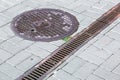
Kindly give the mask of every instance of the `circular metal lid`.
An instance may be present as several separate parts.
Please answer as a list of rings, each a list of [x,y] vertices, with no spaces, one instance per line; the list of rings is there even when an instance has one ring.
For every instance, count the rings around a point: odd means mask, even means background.
[[[19,15],[13,19],[12,24],[12,29],[15,33],[16,34],[21,37],[28,40],[39,41],[47,41],[47,42],[56,40],[69,36],[75,32],[76,31],[77,31],[79,23],[75,17],[69,13],[67,12],[61,11],[63,10],[51,9],[35,9],[37,10],[33,10],[25,12]]]

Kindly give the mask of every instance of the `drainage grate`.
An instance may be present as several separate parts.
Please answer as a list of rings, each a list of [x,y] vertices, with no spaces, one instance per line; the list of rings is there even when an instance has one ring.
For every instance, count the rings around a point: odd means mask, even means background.
[[[112,13],[113,11],[110,12],[109,10],[106,14],[108,14],[108,15],[104,16],[105,14],[104,14],[100,20],[99,18],[100,21],[98,21],[93,22],[89,27],[88,29],[84,30],[80,33],[78,34],[65,44],[63,45],[58,49],[54,52],[53,53],[53,54],[49,56],[38,64],[24,74],[17,79],[18,80],[42,80],[50,73],[55,69],[68,58],[72,55],[81,47],[91,39],[97,35],[99,33],[105,28],[111,24],[114,20],[118,18],[118,15],[120,16],[120,12],[119,14],[113,16],[112,17],[110,21],[110,23],[108,22],[105,22],[107,23],[101,21],[102,20],[102,19],[107,18],[109,17],[109,14],[108,13]],[[116,7],[115,5],[114,9]]]
[[[37,41],[52,41],[56,40],[69,36],[75,32],[76,31],[77,31],[79,23],[78,22],[76,18],[71,14],[67,12],[61,11],[63,10],[51,9],[35,9],[37,10],[33,10],[25,12],[19,15],[13,19],[12,26],[13,31],[19,36],[25,39]]]

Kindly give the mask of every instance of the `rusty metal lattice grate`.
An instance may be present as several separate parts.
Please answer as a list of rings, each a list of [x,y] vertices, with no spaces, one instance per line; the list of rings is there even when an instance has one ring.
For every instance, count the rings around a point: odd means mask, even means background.
[[[52,54],[45,59],[29,70],[22,75],[17,79],[15,80],[42,80],[49,74],[54,70],[62,63],[68,58],[72,55],[80,48],[85,44],[91,39],[94,37],[108,26],[111,24],[109,23],[111,23],[119,17],[120,17],[120,11],[119,13],[115,11],[117,10],[116,9],[115,7],[119,5],[120,7],[120,4],[119,4],[112,8],[114,10],[109,10],[108,12],[103,15],[102,14],[102,18],[100,18],[91,24],[89,27],[78,34],[65,44],[60,47],[60,48],[53,52],[53,54]],[[105,22],[101,21],[102,20],[103,20],[105,18],[109,20],[109,22],[106,22],[106,19]],[[111,13],[112,13],[115,12],[118,14],[116,15],[113,16]],[[105,15],[106,14],[108,15]],[[112,15],[109,15],[110,14]]]
[[[67,12],[61,10],[53,9],[35,9],[37,10],[33,10],[25,12],[19,15],[13,19],[12,24],[12,28],[15,33],[19,36],[25,39],[36,41],[49,41],[47,42],[57,40],[71,35],[72,34],[76,31],[77,31],[79,24],[79,23],[75,17],[71,14]]]

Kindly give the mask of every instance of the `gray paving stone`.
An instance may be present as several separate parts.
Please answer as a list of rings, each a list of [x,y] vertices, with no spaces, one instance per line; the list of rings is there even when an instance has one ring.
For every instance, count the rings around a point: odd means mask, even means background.
[[[116,73],[116,74],[120,75],[120,65],[118,65],[112,72]]]
[[[48,80],[59,80],[53,76],[52,76],[47,79]]]
[[[10,22],[9,18],[5,16],[1,13],[0,14],[0,19],[1,17],[0,23],[0,27],[1,27],[6,24]]]
[[[118,51],[120,48],[120,43],[117,41],[115,40],[113,41],[103,48],[105,49],[113,52],[114,55],[115,53],[114,52]],[[114,45],[114,46],[113,47],[113,45]]]
[[[37,0],[27,0],[21,5],[32,8],[36,8],[40,6],[40,4],[43,4],[41,2],[43,1],[37,1],[39,0],[35,1]]]
[[[53,75],[59,80],[80,80],[71,75],[62,70],[60,70],[55,74]]]
[[[111,30],[115,32],[119,34],[120,34],[119,29],[120,31],[120,26],[119,28],[120,24],[116,25],[118,26],[114,26],[116,27]]]
[[[13,55],[1,49],[0,50],[0,59],[3,61],[5,61],[9,58],[13,56]]]
[[[7,1],[3,0],[1,0],[0,3],[1,6],[5,8],[3,9],[6,9],[14,5],[12,5],[12,4]]]
[[[19,5],[13,7],[3,12],[2,13],[10,19],[10,21],[16,16],[25,11],[31,10],[33,8],[25,6],[19,4]]]
[[[58,47],[49,43],[45,42],[38,42],[34,44],[36,46],[42,49],[46,50],[50,52],[52,52],[58,48]]]
[[[81,13],[91,8],[90,7],[89,5],[84,5],[83,4],[79,5],[79,6],[74,8],[73,10],[79,13]]]
[[[111,38],[115,39],[116,40],[120,40],[120,34],[116,33],[117,32],[109,31],[111,32],[107,32],[109,33],[105,35],[107,35]]]
[[[41,58],[34,55],[31,56],[23,61],[22,60],[22,64],[21,62],[20,64],[16,66],[17,68],[23,71],[26,71],[35,65],[42,60]]]
[[[97,41],[92,45],[94,45],[99,48],[101,49],[108,45],[109,44],[114,40],[106,36],[105,36],[103,37]]]
[[[0,29],[5,33],[6,33],[8,37],[11,37],[15,35],[11,29],[11,24],[8,24],[4,26]]]
[[[82,66],[87,62],[77,57],[74,58],[74,59],[61,69],[65,70],[67,72],[72,74],[78,70],[78,68],[82,67]]]
[[[111,56],[108,60],[105,60],[107,61],[103,63],[100,67],[101,67],[109,71],[111,71],[119,65],[120,61],[120,57],[115,55]]]
[[[91,23],[95,21],[95,19],[88,17],[86,18],[80,23],[82,27],[87,28]]]
[[[109,2],[110,1],[104,0],[100,0],[95,4],[94,3],[93,7],[100,8],[102,8],[106,6]],[[105,3],[107,4],[104,4]]]
[[[19,36],[15,36],[11,38],[10,37],[9,42],[13,42],[11,43],[16,44],[22,41],[23,41],[23,39],[18,37]]]
[[[91,75],[85,80],[105,80],[103,79],[98,77],[92,74],[93,75]]]
[[[102,64],[105,60],[95,55],[93,55],[89,53],[88,53],[85,51],[83,52],[79,55],[78,56],[84,60],[85,60],[91,63],[98,65]]]
[[[101,68],[97,69],[94,73],[96,75],[106,80],[120,80],[120,76],[111,72]]]
[[[7,75],[1,72],[0,73],[0,80],[15,80],[13,79]]]
[[[29,52],[30,52],[30,53],[35,55],[38,56],[43,59],[49,55],[51,53],[47,51],[38,47],[34,45],[30,47],[25,50]]]
[[[50,43],[55,45],[59,47],[60,46],[66,42],[63,40],[60,40],[51,42]]]
[[[12,43],[12,42],[7,41],[3,43],[0,45],[0,49],[1,48],[13,54],[15,54],[23,49],[20,48],[20,47]]]
[[[112,52],[108,50],[108,51],[102,49],[102,50],[92,45],[90,47],[89,46],[87,50],[86,48],[86,53],[93,55],[94,55],[101,58],[105,60],[111,56],[112,54]]]
[[[19,77],[19,75],[23,74],[23,72],[10,65],[10,64],[5,63],[0,66],[0,71],[12,78],[15,79],[18,77]]]
[[[7,59],[7,63],[11,64],[12,66],[16,66],[26,59],[30,57],[31,55],[31,54],[25,51],[23,51],[19,53],[14,56],[8,60]]]
[[[86,64],[77,70],[73,75],[76,77],[81,79],[82,80],[88,79],[87,78],[92,72],[94,72],[94,71],[97,67],[98,66],[88,63],[86,63]]]
[[[90,9],[91,10],[84,11],[82,14],[90,17],[96,19],[100,17],[102,15],[99,13],[96,12],[98,11],[94,11]]]

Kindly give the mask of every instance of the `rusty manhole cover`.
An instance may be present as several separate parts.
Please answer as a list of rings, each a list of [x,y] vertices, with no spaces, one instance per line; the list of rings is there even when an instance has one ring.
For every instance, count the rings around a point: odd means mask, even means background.
[[[76,31],[77,31],[79,23],[75,17],[69,13],[61,10],[53,9],[35,9],[37,10],[33,10],[25,12],[19,15],[13,19],[12,24],[12,28],[15,33],[16,34],[21,37],[25,39],[36,41],[49,41],[47,42],[57,40],[71,35],[72,34]]]

